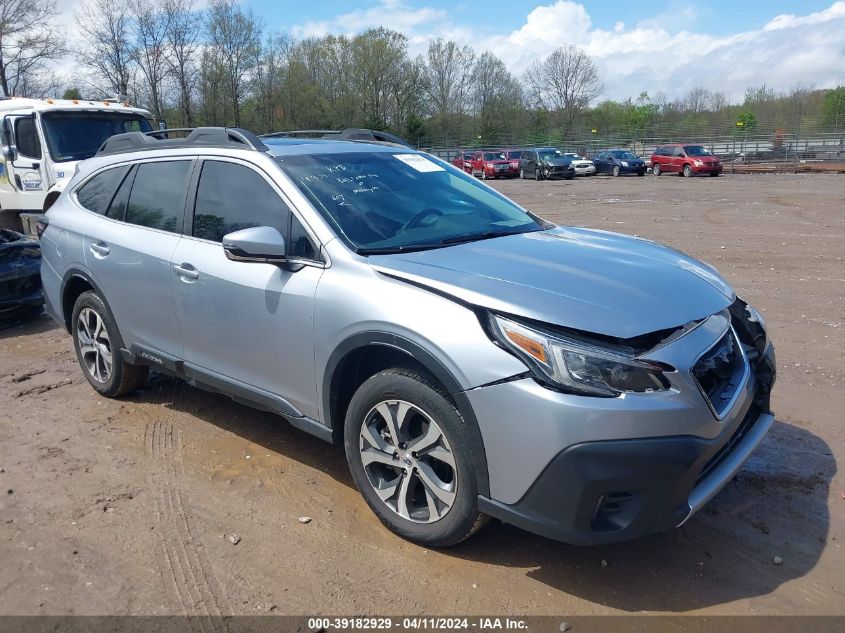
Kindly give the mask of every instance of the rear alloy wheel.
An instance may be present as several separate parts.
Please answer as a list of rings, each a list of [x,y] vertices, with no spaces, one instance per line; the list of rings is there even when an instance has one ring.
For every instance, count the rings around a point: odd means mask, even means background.
[[[661,168],[659,164],[654,164],[652,168],[652,172],[654,176],[660,176],[662,172]]]
[[[81,294],[75,303],[72,318],[72,337],[78,361],[86,378],[93,388],[102,395],[108,397],[118,397],[129,393],[142,386],[147,381],[148,367],[127,364],[121,354],[123,343],[110,311],[101,298],[93,290]]]
[[[621,171],[619,166],[618,165],[614,165],[612,169],[612,174],[615,178],[616,177],[620,176]]]
[[[485,518],[477,509],[477,485],[466,423],[444,391],[427,375],[409,369],[393,368],[379,373],[367,380],[354,395],[348,409],[344,431],[346,455],[354,481],[370,507],[387,527],[405,538],[430,546],[450,546],[467,538],[484,524]]]
[[[684,165],[683,170],[683,176],[688,178],[693,176],[693,172],[691,166],[687,164],[688,165]]]

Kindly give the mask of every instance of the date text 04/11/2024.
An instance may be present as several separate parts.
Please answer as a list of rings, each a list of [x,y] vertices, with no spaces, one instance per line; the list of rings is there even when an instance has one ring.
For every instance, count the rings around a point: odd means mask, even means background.
[[[524,620],[508,617],[479,617],[470,619],[465,617],[405,617],[400,620],[387,617],[343,617],[335,618],[324,617],[320,618],[309,618],[308,627],[312,632],[336,630],[340,631],[359,630],[403,631],[418,630],[440,631],[463,630],[528,630],[528,623]]]

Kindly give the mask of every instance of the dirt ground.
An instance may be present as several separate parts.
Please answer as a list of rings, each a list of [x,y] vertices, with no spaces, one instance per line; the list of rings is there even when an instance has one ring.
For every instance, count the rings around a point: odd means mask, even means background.
[[[136,396],[118,402],[101,399],[82,378],[67,334],[45,317],[0,331],[0,614],[438,614],[604,614],[608,613],[845,614],[845,483],[836,463],[845,459],[845,175],[727,175],[720,178],[593,178],[567,182],[508,181],[494,184],[525,206],[554,221],[629,233],[666,243],[716,265],[742,296],[764,313],[777,348],[779,377],[772,402],[779,421],[751,460],[709,506],[680,529],[613,546],[575,547],[539,538],[495,522],[462,546],[443,551],[426,550],[395,537],[379,524],[351,484],[342,451],[290,427],[282,420],[160,376]]]

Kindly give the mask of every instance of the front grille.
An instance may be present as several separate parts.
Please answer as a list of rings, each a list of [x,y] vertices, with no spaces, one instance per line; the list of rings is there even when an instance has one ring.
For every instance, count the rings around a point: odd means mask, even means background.
[[[701,356],[692,369],[692,374],[717,416],[721,418],[729,407],[740,386],[745,369],[745,363],[738,341],[731,327],[716,344]]]

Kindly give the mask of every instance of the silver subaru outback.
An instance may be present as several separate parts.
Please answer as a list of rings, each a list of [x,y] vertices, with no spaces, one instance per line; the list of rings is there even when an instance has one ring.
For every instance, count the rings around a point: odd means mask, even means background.
[[[118,397],[143,386],[150,368],[280,415],[296,427],[330,442],[343,443],[354,482],[377,517],[398,535],[429,546],[450,546],[470,536],[491,517],[567,543],[588,544],[618,541],[682,525],[730,480],[774,423],[769,406],[775,375],[774,353],[760,314],[740,299],[712,267],[652,242],[612,233],[552,225],[459,170],[427,154],[389,143],[258,137],[239,129],[199,128],[183,138],[161,139],[135,132],[111,138],[79,170],[48,214],[42,237],[42,277],[50,312],[71,334],[84,377],[102,396]]]

